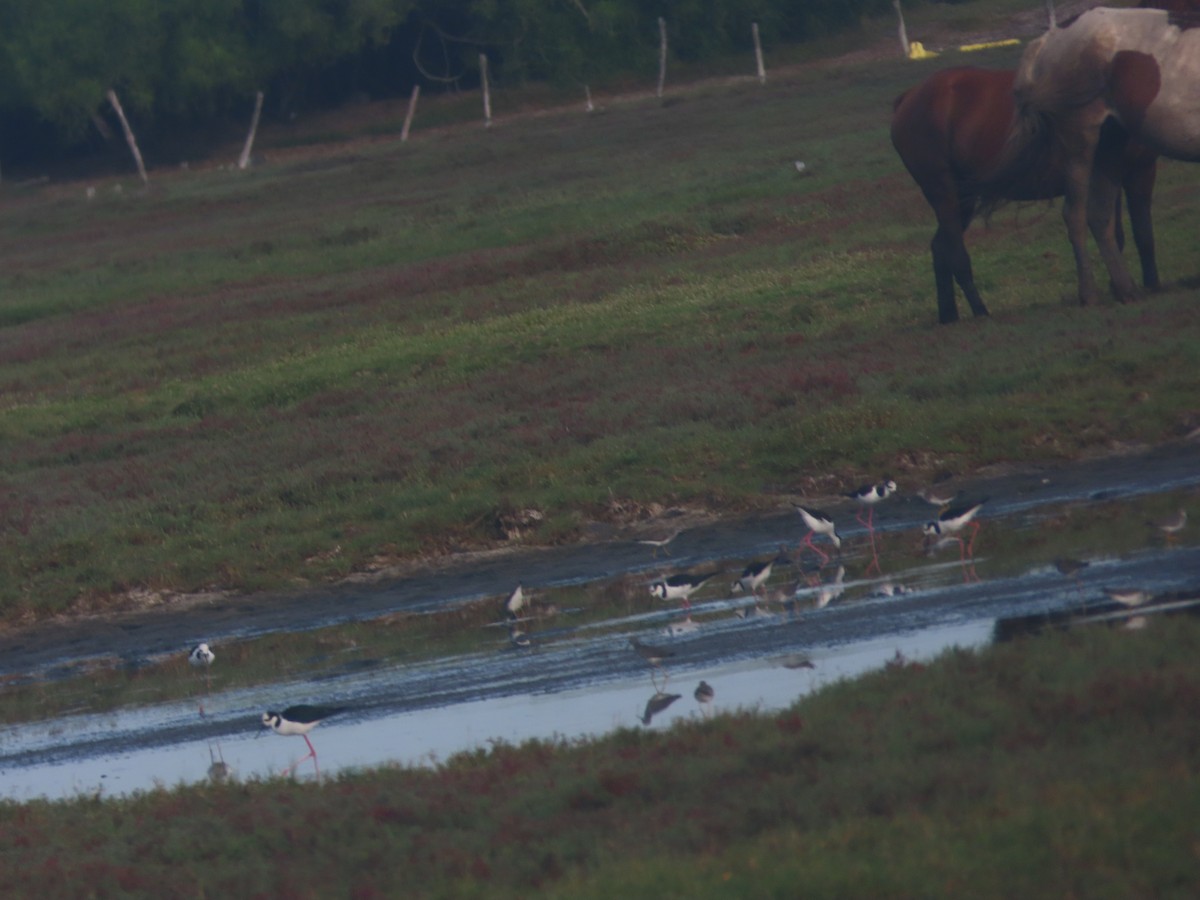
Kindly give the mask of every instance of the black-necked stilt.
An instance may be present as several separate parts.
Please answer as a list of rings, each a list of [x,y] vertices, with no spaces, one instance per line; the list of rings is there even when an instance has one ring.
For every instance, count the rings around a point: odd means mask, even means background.
[[[817,534],[825,535],[840,552],[841,540],[836,531],[835,525],[831,517],[822,511],[796,504],[795,508],[809,530],[799,546],[808,546],[822,558],[822,564],[827,563],[830,559],[829,555],[817,548],[813,542],[813,536]]]
[[[1130,588],[1105,588],[1104,590],[1109,599],[1127,607],[1135,607],[1143,605],[1151,599],[1151,594],[1144,589]]]
[[[211,666],[215,659],[215,655],[210,648],[208,644],[202,642],[195,646],[190,652],[188,656],[188,662],[192,667],[207,669]]]
[[[677,574],[663,578],[651,584],[649,588],[650,594],[664,601],[675,600],[680,600],[685,608],[690,608],[690,595],[719,573],[715,571],[698,575],[684,574]]]
[[[1172,515],[1156,520],[1148,521],[1147,525],[1155,528],[1162,532],[1164,539],[1168,542],[1173,541],[1178,533],[1183,529],[1187,522],[1187,512],[1183,509],[1179,509]]]
[[[282,713],[271,711],[264,712],[261,718],[263,726],[270,728],[277,734],[285,736],[293,736],[298,735],[303,737],[309,749],[309,754],[293,763],[287,771],[292,772],[302,762],[311,757],[314,761],[315,770],[319,776],[319,766],[315,749],[308,737],[308,733],[324,720],[344,711],[346,707],[326,707],[307,705],[296,705],[284,709]]]
[[[845,569],[844,565],[838,565],[833,581],[823,582],[818,590],[814,606],[817,610],[824,608],[831,602],[839,598],[845,591],[844,579],[845,575]]]
[[[740,577],[732,583],[731,590],[735,593],[742,591],[756,595],[769,579],[773,569],[775,559],[765,561],[749,563],[743,570]]]
[[[694,692],[694,698],[701,707],[702,711],[706,713],[715,696],[715,692],[712,686],[702,679]]]
[[[668,694],[657,690],[647,703],[643,714],[640,719],[644,725],[650,725],[652,718],[663,711],[676,701],[681,698],[681,694]]]
[[[862,509],[857,515],[858,521],[870,530],[873,526],[873,509],[875,505],[895,493],[897,489],[896,481],[886,477],[882,482],[864,485],[844,495],[856,502],[867,511],[868,517],[865,521],[862,517]]]
[[[215,655],[207,643],[201,642],[191,649],[188,656],[188,662],[191,667],[204,670],[205,682],[205,696],[209,694],[211,687],[210,668],[215,659]],[[198,704],[199,714],[205,716],[204,701]]]
[[[507,616],[511,619],[515,619],[519,617],[520,611],[524,608],[526,601],[522,586],[518,584],[514,591],[510,594],[504,605],[504,609]]]
[[[957,540],[960,547],[960,556],[973,556],[973,542],[980,527],[979,523],[974,520],[986,502],[986,499],[974,503],[948,508],[940,514],[937,520],[927,523],[924,527],[926,545],[943,537]],[[970,541],[965,545],[958,533],[969,526],[973,529]]]

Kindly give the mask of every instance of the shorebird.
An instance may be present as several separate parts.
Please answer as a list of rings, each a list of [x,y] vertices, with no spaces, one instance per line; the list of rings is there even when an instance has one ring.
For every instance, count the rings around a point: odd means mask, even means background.
[[[821,584],[816,596],[815,609],[822,609],[845,592],[844,580],[845,566],[838,565],[833,581]]]
[[[783,667],[790,670],[807,669],[814,669],[815,665],[810,658],[803,654],[796,653],[783,658],[780,663]]]
[[[518,618],[520,612],[526,604],[526,599],[522,587],[519,583],[514,591],[509,596],[504,605],[505,612],[510,619],[514,619]]]
[[[690,595],[719,573],[715,571],[698,575],[678,574],[663,578],[651,584],[649,588],[650,594],[664,601],[673,600],[680,600],[685,609],[690,609]]]
[[[924,527],[925,542],[927,546],[932,542],[944,538],[949,538],[957,541],[960,547],[960,557],[973,556],[973,542],[981,524],[973,521],[986,502],[986,499],[971,504],[952,507],[943,511],[935,521],[928,522]],[[969,525],[973,530],[970,541],[965,544],[959,533]]]
[[[188,661],[191,666],[207,670],[212,664],[215,659],[215,655],[210,648],[208,644],[202,642],[195,646],[190,652],[188,656]]]
[[[211,689],[210,668],[215,659],[215,655],[207,643],[201,642],[192,648],[188,656],[188,664],[194,668],[203,669],[205,677],[205,695],[207,696]],[[204,701],[198,705],[200,715],[205,716]]]
[[[732,592],[737,593],[743,591],[756,595],[769,579],[772,571],[775,559],[766,561],[749,563],[743,570],[740,577],[732,583],[731,588]]]
[[[814,535],[819,534],[827,536],[836,549],[840,551],[841,541],[840,537],[836,534],[835,525],[831,517],[822,511],[799,505],[795,505],[796,511],[802,518],[809,531],[801,542],[800,547],[807,545],[822,558],[822,566],[830,560],[829,555],[817,548],[813,542]]]
[[[1183,509],[1179,509],[1173,514],[1161,519],[1149,521],[1146,524],[1162,532],[1165,540],[1169,542],[1173,541],[1178,533],[1187,523],[1187,512]]]
[[[896,481],[886,477],[881,483],[862,485],[854,491],[846,493],[845,496],[852,499],[862,507],[856,517],[860,524],[864,525],[869,531],[873,531],[873,510],[875,505],[897,491]],[[862,516],[863,508],[867,511],[868,516],[865,521]]]
[[[653,547],[652,557],[657,558],[658,553],[661,549],[669,554],[666,547],[681,533],[681,529],[677,528],[661,536],[649,537],[636,540],[637,543]]]
[[[513,625],[510,628],[510,642],[513,647],[520,649],[530,648],[531,644],[531,639],[528,633]]]
[[[917,496],[932,506],[943,508],[948,506],[961,496],[963,492],[960,490],[956,492],[951,492],[945,489],[940,490],[934,488],[924,487],[918,491]]]
[[[296,705],[284,709],[282,713],[271,711],[264,712],[261,718],[263,726],[271,729],[277,734],[285,736],[301,735],[309,748],[309,754],[293,763],[286,771],[293,772],[300,763],[311,757],[314,761],[314,767],[319,777],[319,765],[315,749],[308,737],[308,733],[324,720],[344,711],[345,707],[324,707],[308,705]]]
[[[694,692],[694,697],[701,707],[702,713],[706,715],[715,696],[715,691],[706,681],[701,680]]]
[[[681,698],[681,694],[667,694],[661,691],[657,691],[647,703],[643,714],[640,718],[644,725],[650,725],[652,718],[663,711],[676,701]]]
[[[653,670],[660,668],[662,663],[675,655],[675,651],[663,647],[646,644],[635,638],[630,638],[629,642],[635,652],[645,660],[652,667],[652,682],[658,689]],[[670,676],[665,673],[664,687]]]
[[[1128,588],[1105,588],[1104,590],[1109,599],[1127,607],[1135,607],[1143,605],[1151,599],[1151,594],[1144,589]]]

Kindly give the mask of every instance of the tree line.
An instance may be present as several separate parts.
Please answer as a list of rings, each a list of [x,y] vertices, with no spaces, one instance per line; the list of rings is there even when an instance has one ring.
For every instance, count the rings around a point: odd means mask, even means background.
[[[104,97],[112,88],[147,143],[173,131],[202,129],[246,118],[257,89],[267,93],[266,115],[280,117],[308,107],[334,105],[353,95],[380,97],[406,94],[414,84],[466,88],[477,85],[480,53],[487,54],[491,75],[511,83],[528,80],[582,85],[624,73],[654,71],[659,45],[658,18],[666,20],[673,59],[699,61],[750,48],[752,23],[757,23],[766,46],[804,41],[855,26],[865,16],[889,11],[892,0],[169,0],[0,0],[0,161],[29,160],[81,151],[111,129]]]

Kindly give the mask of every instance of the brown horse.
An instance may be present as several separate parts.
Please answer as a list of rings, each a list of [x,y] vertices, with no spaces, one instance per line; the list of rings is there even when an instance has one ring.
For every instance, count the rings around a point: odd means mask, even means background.
[[[1025,52],[1013,83],[1020,116],[1004,164],[1009,171],[1019,171],[1033,160],[1055,156],[1065,160],[1066,196],[1063,213],[1076,261],[1081,304],[1095,301],[1098,292],[1085,247],[1089,228],[1099,246],[1118,300],[1134,299],[1138,293],[1117,245],[1112,203],[1121,186],[1103,162],[1106,128],[1111,135],[1114,121],[1126,136],[1167,157],[1200,162],[1200,28],[1196,16],[1151,9],[1117,9],[1095,8],[1034,41]]]
[[[1009,168],[1002,178],[996,178],[1018,112],[1012,95],[1013,71],[960,67],[937,72],[896,99],[891,126],[892,143],[936,215],[938,227],[931,244],[940,323],[950,323],[959,319],[953,283],[957,280],[975,316],[988,314],[974,281],[963,234],[978,211],[1009,200],[1023,201],[1049,199],[1065,193],[1063,157],[1048,152],[1033,165]],[[1150,208],[1156,172],[1155,153],[1136,146],[1125,147],[1122,154],[1105,154],[1106,164],[1125,189],[1134,239],[1141,259],[1144,282],[1149,289],[1158,286]]]

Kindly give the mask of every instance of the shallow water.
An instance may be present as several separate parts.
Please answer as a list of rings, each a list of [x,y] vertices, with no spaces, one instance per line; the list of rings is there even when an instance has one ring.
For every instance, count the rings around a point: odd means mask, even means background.
[[[1200,468],[1196,447],[1150,459],[995,479],[980,490],[990,494],[973,569],[959,563],[957,547],[932,560],[910,552],[931,509],[910,498],[879,506],[876,522],[889,577],[865,578],[869,544],[850,507],[837,509],[846,536],[840,583],[835,562],[818,571],[810,554],[803,572],[781,567],[771,584],[802,579],[791,612],[777,605],[761,616],[747,597],[732,597],[728,588],[740,564],[803,537],[795,515],[711,526],[680,535],[669,558],[650,559],[647,548],[628,541],[506,558],[376,586],[350,586],[321,593],[323,600],[261,611],[250,601],[189,613],[184,627],[214,643],[221,666],[221,642],[275,629],[306,628],[394,611],[453,607],[480,596],[503,595],[519,579],[547,601],[559,590],[704,564],[725,571],[687,612],[644,600],[601,619],[567,615],[529,623],[533,646],[513,649],[503,628],[484,629],[472,651],[417,663],[371,656],[370,646],[341,672],[210,695],[200,716],[195,702],[174,702],[0,728],[0,793],[11,798],[61,797],[98,791],[110,795],[205,779],[214,760],[223,760],[238,778],[266,777],[284,770],[307,751],[303,740],[266,733],[258,720],[263,710],[307,702],[350,707],[312,732],[323,774],[382,764],[424,764],[493,742],[595,736],[619,727],[664,728],[677,719],[705,714],[692,694],[701,678],[715,687],[714,710],[784,708],[815,687],[883,665],[899,651],[910,660],[926,659],[951,646],[972,647],[989,641],[995,620],[1077,607],[1110,608],[1103,587],[1138,586],[1159,596],[1195,594],[1200,586],[1200,550],[1186,528],[1179,542],[1168,546],[1143,524],[1145,507],[1195,506]],[[66,629],[73,639],[57,644],[45,635],[25,635],[2,648],[4,673],[35,679],[68,670],[90,654],[178,652],[180,621],[147,616],[105,623],[99,634]],[[1120,551],[1097,551],[1094,534],[1083,545],[1054,548],[1090,562],[1075,578],[1065,577],[1037,553],[1042,541],[1055,533],[1065,502],[1077,516],[1092,509],[1115,529]],[[658,673],[628,647],[630,636],[667,647],[674,653]],[[646,706],[659,689],[680,697],[644,724]],[[814,668],[787,669],[782,663],[799,655],[810,657]],[[300,764],[297,777],[312,778],[312,760]]]

